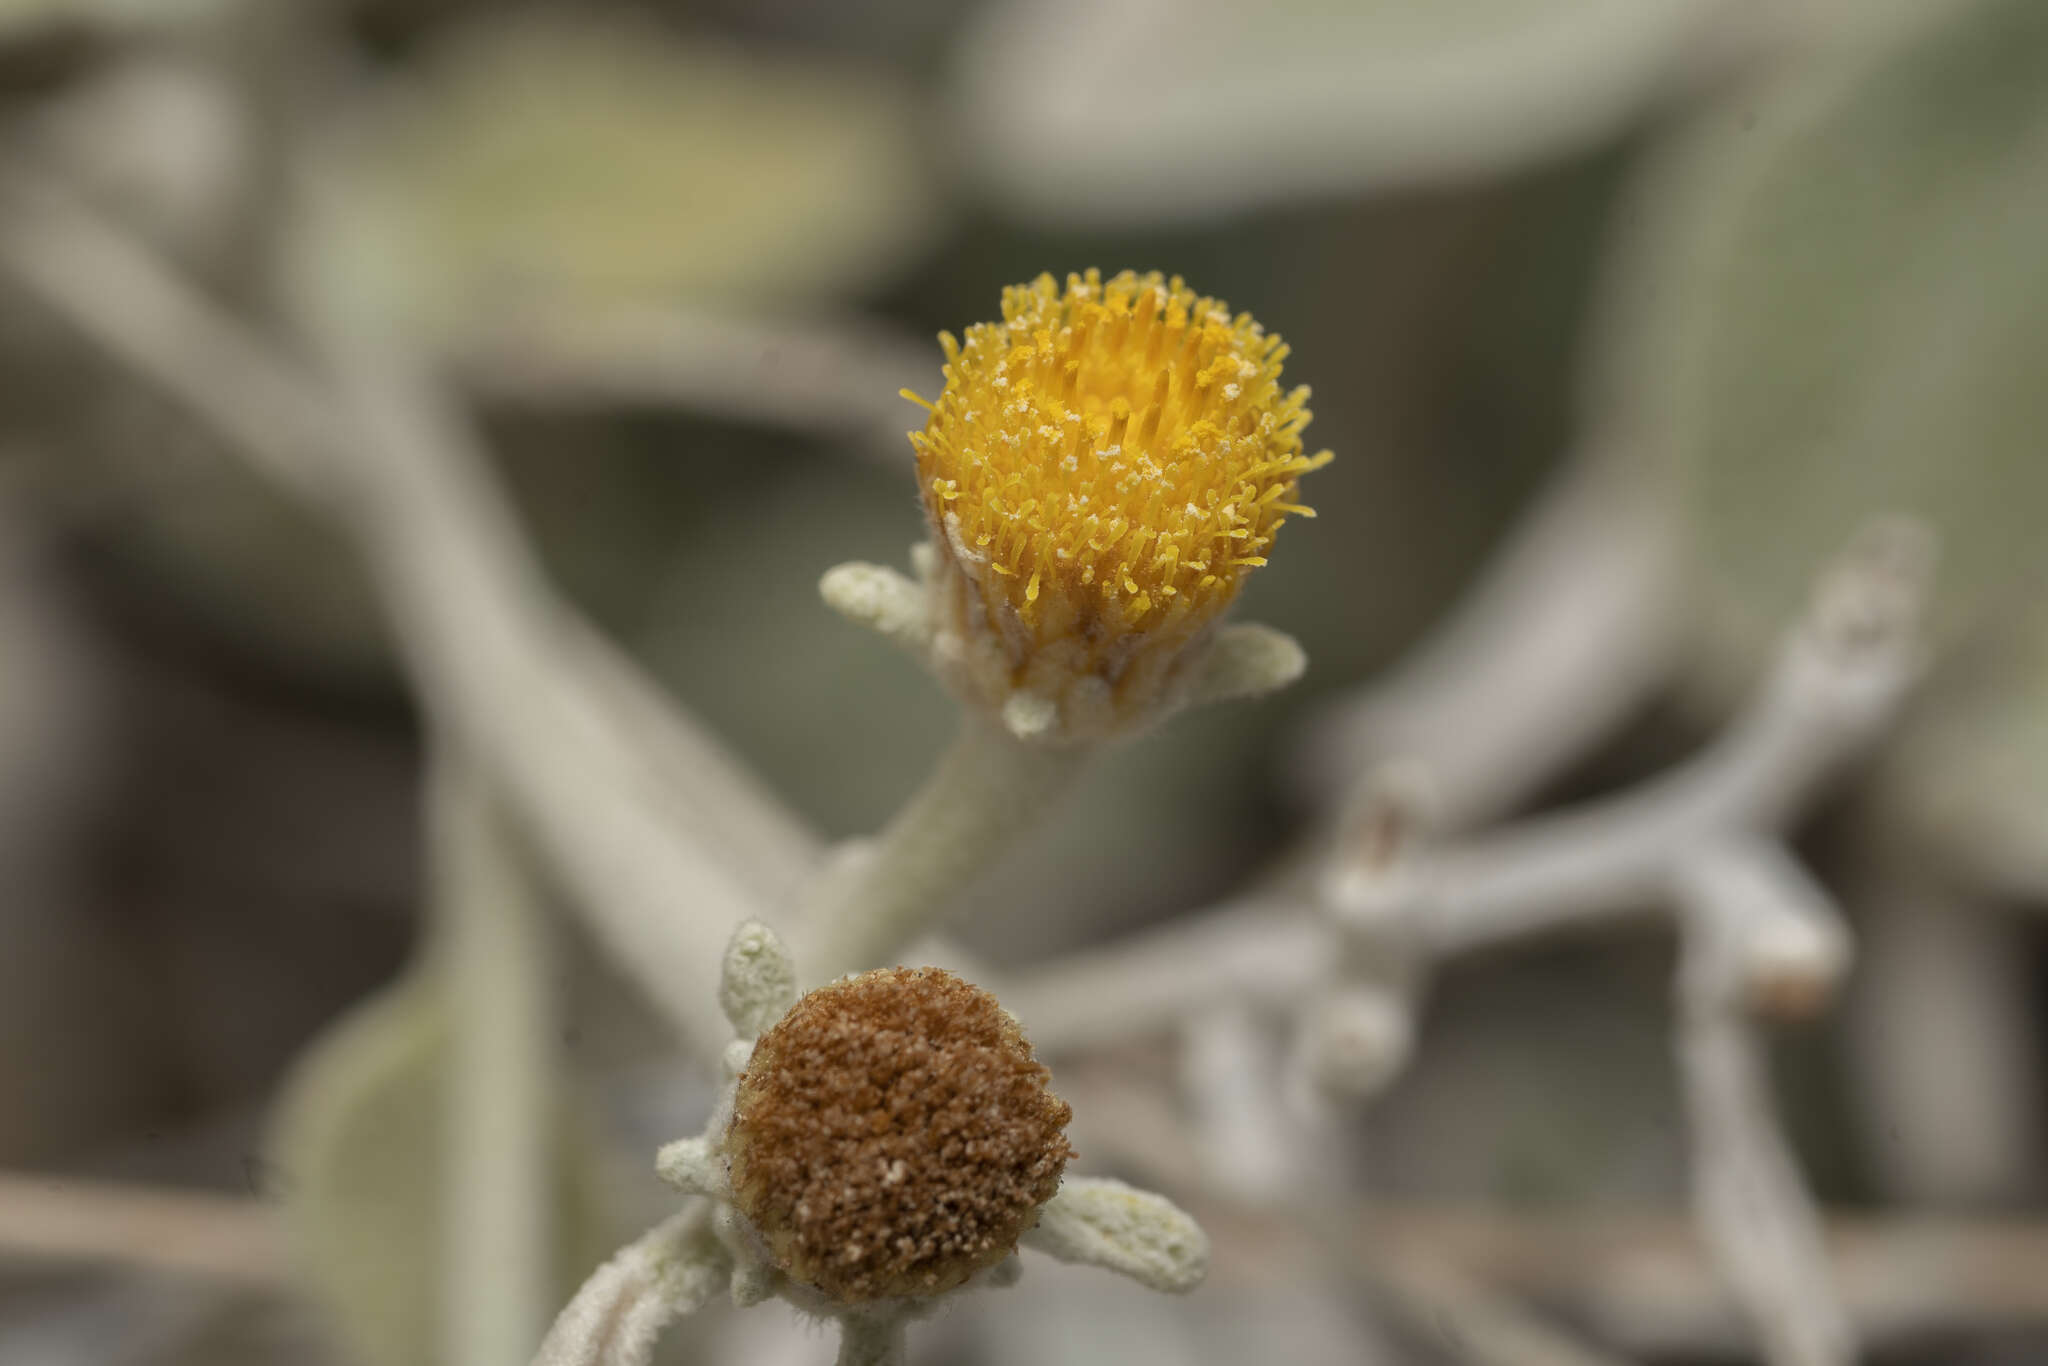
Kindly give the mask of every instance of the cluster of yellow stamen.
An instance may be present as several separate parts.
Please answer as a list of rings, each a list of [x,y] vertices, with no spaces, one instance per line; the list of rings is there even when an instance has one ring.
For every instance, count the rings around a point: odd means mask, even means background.
[[[1264,564],[1277,530],[1289,515],[1313,515],[1298,499],[1297,476],[1329,461],[1330,452],[1303,455],[1308,389],[1279,387],[1286,346],[1251,318],[1159,274],[1121,273],[1106,281],[1093,269],[1059,286],[1049,274],[1003,292],[1003,322],[970,326],[964,344],[943,333],[946,387],[931,409],[924,431],[912,434],[924,503],[947,552],[979,593],[982,609],[998,623],[1020,682],[1035,652],[1060,642],[1085,642],[1074,663],[1114,678],[1145,638],[1185,640],[1229,605],[1249,569]]]

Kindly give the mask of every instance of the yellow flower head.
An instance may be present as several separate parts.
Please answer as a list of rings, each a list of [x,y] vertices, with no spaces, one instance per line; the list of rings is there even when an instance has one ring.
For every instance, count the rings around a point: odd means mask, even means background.
[[[1095,708],[1121,714],[1170,685],[1175,666],[1236,596],[1247,572],[1264,563],[1278,529],[1289,515],[1313,515],[1298,502],[1298,475],[1327,463],[1331,453],[1303,454],[1307,387],[1282,390],[1279,373],[1288,348],[1251,318],[1156,273],[1121,273],[1106,281],[1094,269],[1058,285],[1049,274],[1003,292],[1003,322],[970,326],[964,345],[942,332],[946,384],[922,432],[912,434],[924,503],[943,557],[961,581],[965,633],[995,636],[1009,678],[987,692],[1027,691],[1058,704],[1077,680],[1095,680]],[[988,684],[986,667],[968,671]]]

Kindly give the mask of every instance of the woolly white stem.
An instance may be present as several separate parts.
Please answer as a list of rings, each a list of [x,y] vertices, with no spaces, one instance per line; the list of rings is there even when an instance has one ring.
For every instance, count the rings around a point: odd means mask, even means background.
[[[813,980],[829,980],[846,973],[885,965],[955,902],[974,880],[1065,791],[1086,761],[1088,749],[1031,744],[1017,740],[971,708],[964,712],[959,735],[930,778],[875,842],[871,852],[837,895],[828,897],[816,912],[814,947],[795,956]]]
[[[592,1274],[556,1319],[533,1359],[533,1366],[648,1366],[661,1332],[676,1317],[697,1311],[730,1282],[730,1262],[711,1228],[711,1208],[704,1200],[693,1203],[625,1248]]]

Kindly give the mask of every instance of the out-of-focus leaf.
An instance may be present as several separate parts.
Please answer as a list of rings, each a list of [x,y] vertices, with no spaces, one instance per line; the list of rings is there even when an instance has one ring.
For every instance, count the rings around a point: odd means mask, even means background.
[[[427,60],[417,77],[335,141],[322,220],[311,224],[324,278],[360,291],[435,335],[463,335],[509,314],[583,315],[611,304],[667,301],[716,306],[780,304],[865,285],[901,263],[933,223],[933,200],[915,143],[912,110],[901,92],[883,81],[819,64],[759,57],[618,18],[574,17],[561,11],[473,24]]]
[[[2048,386],[2041,381],[2048,327],[2048,7],[2031,0],[1930,4],[1872,44],[1802,67],[1721,107],[1668,165],[1645,203],[1623,310],[1634,319],[1610,340],[1609,400],[1623,412],[1623,443],[1649,458],[1669,457],[1692,509],[1719,673],[1746,678],[1766,640],[1794,613],[1819,563],[1873,515],[1903,511],[1929,520],[1945,545],[1938,627],[1943,641],[1961,640],[2040,591],[2047,568]]]
[[[433,977],[417,974],[349,1015],[310,1051],[291,1078],[279,1113],[274,1150],[289,1231],[305,1277],[350,1352],[373,1366],[429,1366],[435,1354],[437,1265],[441,1243],[441,1188],[438,1182],[442,1081],[450,1030],[444,1000]]]
[[[2048,900],[2048,611],[2037,611],[2026,630],[2002,636],[1995,655],[1952,681],[1906,732],[1885,767],[1883,790],[1914,828],[1996,893]]]
[[[1335,4],[1314,0],[1249,5],[1223,0],[1004,0],[988,8],[957,54],[953,102],[969,168],[1021,213],[1046,219],[1120,223],[1216,217],[1266,203],[1380,186],[1484,175],[1591,145],[1684,85],[1702,58],[1723,55],[1763,10],[1708,0],[1436,0],[1432,3]]]
[[[344,1018],[308,1051],[285,1086],[270,1144],[287,1225],[301,1274],[352,1358],[369,1366],[436,1366],[439,1358],[438,1308],[444,1200],[443,1108],[447,1102],[451,1028],[443,974],[420,969]],[[563,1231],[562,1298],[601,1256],[610,1231],[595,1228],[587,1171],[590,1154],[570,1141],[562,1144],[556,1227]]]

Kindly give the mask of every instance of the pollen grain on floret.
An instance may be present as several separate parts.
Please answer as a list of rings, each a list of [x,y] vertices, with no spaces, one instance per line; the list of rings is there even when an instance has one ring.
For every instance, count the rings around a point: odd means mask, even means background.
[[[1303,452],[1308,389],[1280,387],[1287,346],[1250,317],[1160,274],[1123,272],[1105,281],[1092,269],[1059,285],[1050,275],[1004,290],[1001,321],[968,327],[964,342],[942,333],[946,384],[922,431],[912,433],[922,497],[937,534],[1001,631],[1020,681],[1038,652],[1055,649],[1071,667],[1114,675],[1139,651],[1182,644],[1229,606],[1249,570],[1264,564],[1278,529],[1290,515],[1313,515],[1299,500],[1297,478],[1332,458]]]

